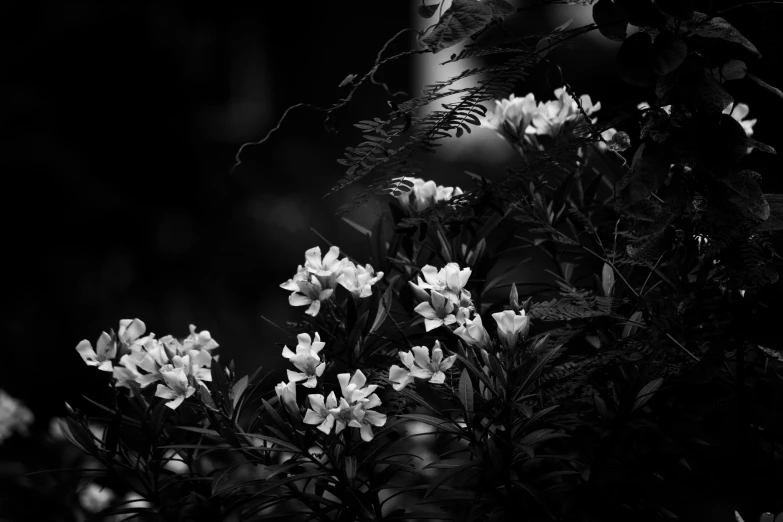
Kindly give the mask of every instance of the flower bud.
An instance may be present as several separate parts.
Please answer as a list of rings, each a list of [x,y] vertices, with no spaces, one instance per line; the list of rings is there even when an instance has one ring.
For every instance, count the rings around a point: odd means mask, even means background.
[[[483,326],[480,315],[476,315],[476,317],[472,320],[466,318],[464,326],[461,326],[453,332],[469,344],[484,349],[491,345],[491,340],[487,332]]]
[[[297,420],[301,420],[301,415],[296,398],[296,383],[294,382],[284,383],[286,382],[281,382],[275,386],[275,391],[281,402],[289,413],[291,415]]]
[[[491,315],[497,323],[497,331],[500,341],[507,350],[511,350],[516,346],[519,336],[525,337],[529,330],[530,324],[529,319],[525,314],[524,310],[520,311],[520,314],[516,314],[513,310],[506,310]]]

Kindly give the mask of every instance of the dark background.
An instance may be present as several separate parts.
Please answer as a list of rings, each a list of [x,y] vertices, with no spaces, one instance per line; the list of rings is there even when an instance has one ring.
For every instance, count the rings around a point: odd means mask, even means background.
[[[234,2],[187,8],[170,3],[72,2],[7,2],[3,7],[5,44],[0,48],[4,70],[2,171],[4,175],[3,221],[4,301],[0,387],[29,404],[40,423],[64,412],[63,401],[105,392],[106,375],[85,366],[73,348],[84,337],[94,343],[102,330],[117,329],[119,319],[139,317],[158,335],[186,336],[189,323],[212,332],[225,359],[234,358],[241,373],[249,372],[258,364],[280,367],[279,345],[286,337],[262,319],[261,314],[280,324],[304,311],[290,308],[279,284],[293,275],[307,248],[327,245],[309,230],[311,226],[356,257],[364,256],[362,238],[332,214],[353,192],[321,198],[343,173],[335,158],[358,137],[351,123],[388,113],[382,88],[366,85],[336,117],[337,135],[325,133],[320,112],[296,110],[264,145],[245,149],[242,165],[231,173],[235,152],[243,142],[261,139],[289,105],[303,101],[326,107],[347,94],[337,86],[348,73],[363,75],[371,66],[384,41],[411,23],[415,2],[259,2],[251,9]],[[611,63],[617,44],[585,36],[554,56],[575,90],[607,105],[620,101],[631,106],[653,95],[620,84]],[[773,85],[782,85],[778,18],[745,7],[726,15],[758,45],[765,59],[755,72]],[[755,137],[781,149],[778,131],[783,101],[747,82],[731,82],[730,92],[751,106],[750,117],[759,117]],[[463,153],[433,158],[430,179],[470,188],[464,169],[489,175],[503,168],[470,153],[483,130],[457,145]],[[544,31],[575,15],[575,25],[591,22],[590,7],[558,6],[533,9],[517,22],[530,31]],[[765,174],[765,192],[781,192],[780,160],[753,153],[749,166]],[[411,60],[382,68],[377,79],[411,92]],[[546,99],[552,88],[540,82],[518,88],[519,96],[531,91]],[[403,38],[389,49],[390,54],[412,46],[412,38]],[[365,210],[355,220],[371,220],[372,210]]]

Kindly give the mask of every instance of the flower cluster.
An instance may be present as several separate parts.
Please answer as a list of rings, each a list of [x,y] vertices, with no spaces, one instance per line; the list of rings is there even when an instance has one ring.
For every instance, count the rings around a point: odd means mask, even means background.
[[[289,297],[289,304],[293,306],[309,306],[305,313],[314,317],[319,313],[322,302],[330,298],[335,290],[338,284],[344,287],[356,298],[365,298],[370,296],[372,292],[371,287],[383,277],[383,272],[376,273],[371,265],[356,265],[347,258],[339,259],[340,252],[338,247],[332,246],[326,254],[322,256],[320,247],[311,248],[305,252],[305,266],[299,265],[296,274],[290,279],[279,286],[284,289],[293,292]]]
[[[318,425],[318,429],[328,435],[336,424],[335,432],[339,433],[347,426],[360,428],[362,438],[366,441],[372,440],[373,436],[371,426],[383,426],[386,421],[386,416],[370,409],[382,404],[375,392],[377,385],[365,386],[367,377],[358,369],[353,377],[348,373],[337,375],[342,391],[342,398],[338,401],[333,391],[325,400],[323,394],[308,394],[310,406],[303,420],[306,424]],[[327,363],[321,361],[319,354],[325,345],[316,331],[312,339],[309,334],[304,333],[297,336],[298,342],[295,353],[285,345],[282,355],[296,366],[299,372],[287,370],[288,382],[281,382],[275,386],[275,391],[282,404],[291,415],[301,419],[296,390],[296,383],[304,381],[302,386],[315,389]]]
[[[116,386],[129,388],[137,385],[144,388],[158,381],[162,381],[157,387],[155,395],[168,400],[167,406],[174,409],[195,392],[196,387],[211,380],[211,351],[219,346],[207,330],[196,332],[195,325],[190,325],[190,335],[181,342],[169,335],[156,340],[155,334],[143,336],[146,331],[146,325],[138,319],[126,319],[120,321],[120,326],[117,336],[103,332],[97,341],[95,351],[87,340],[83,340],[75,347],[88,366],[97,366],[100,370],[112,372]]]
[[[531,93],[521,98],[512,95],[507,99],[495,101],[496,107],[495,111],[490,111],[486,118],[480,119],[482,127],[494,130],[498,135],[514,144],[522,144],[526,137],[537,136],[548,136],[552,138],[557,138],[566,126],[574,124],[583,116],[578,103],[564,88],[559,88],[554,91],[555,100],[536,103],[535,96]],[[583,111],[589,116],[601,109],[600,101],[593,105],[590,95],[581,95],[580,100]]]
[[[403,208],[411,212],[419,212],[442,201],[449,201],[454,196],[463,194],[463,191],[458,187],[447,187],[440,185],[436,185],[434,181],[425,181],[421,178],[402,177],[393,179],[393,181],[407,182],[400,185],[400,190],[407,190],[402,194],[398,195],[397,198]],[[408,182],[413,184],[408,192]]]
[[[22,403],[5,392],[4,390],[0,389],[0,445],[6,439],[16,432],[22,435],[27,435],[29,425],[33,423],[34,417],[31,411]]]
[[[332,391],[325,400],[322,394],[312,394],[308,396],[310,406],[305,415],[304,422],[311,425],[316,425],[319,430],[328,435],[335,426],[335,433],[339,434],[347,426],[359,428],[363,441],[369,441],[373,439],[372,426],[383,426],[386,422],[386,415],[370,410],[382,404],[375,391],[378,385],[365,386],[367,377],[358,369],[351,378],[350,372],[337,375],[341,387],[342,397],[338,400]]]
[[[471,268],[460,269],[459,264],[451,262],[439,271],[429,264],[422,268],[421,273],[425,278],[418,277],[418,285],[411,282],[409,283],[415,294],[422,302],[416,306],[415,311],[424,317],[426,331],[445,325],[457,324],[462,325],[469,320],[474,309],[470,292],[464,288],[471,274]]]
[[[394,365],[389,370],[389,380],[393,382],[393,388],[398,391],[404,388],[416,378],[424,379],[434,384],[442,384],[445,380],[445,371],[451,368],[456,359],[456,355],[452,355],[444,359],[440,343],[436,339],[431,358],[429,349],[423,346],[416,346],[411,348],[411,352],[400,351],[398,355],[405,368]]]

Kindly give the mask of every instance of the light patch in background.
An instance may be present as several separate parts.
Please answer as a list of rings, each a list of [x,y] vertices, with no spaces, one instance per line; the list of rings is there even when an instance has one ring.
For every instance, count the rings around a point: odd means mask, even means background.
[[[303,195],[295,194],[263,195],[248,202],[245,212],[259,232],[264,234],[270,240],[281,242],[291,241],[292,236],[298,236],[308,231],[312,217]]]
[[[202,108],[197,117],[198,124],[202,135],[213,141],[227,143],[244,142],[255,138],[258,133],[268,125],[271,103],[271,90],[267,81],[269,77],[265,58],[268,51],[264,49],[261,38],[253,27],[240,27],[236,29],[237,36],[233,41],[230,58],[231,62],[230,91],[229,99],[223,104]]]
[[[158,228],[158,244],[159,248],[162,252],[174,255],[181,255],[186,253],[191,249],[194,238],[194,233],[192,224],[190,219],[186,214],[177,213],[167,215],[162,219]]]
[[[440,64],[448,60],[452,54],[461,52],[464,48],[464,42],[434,54],[430,53],[418,55],[414,60],[414,95],[418,95],[424,87],[456,76],[467,69],[482,66],[478,59],[466,59],[444,65]],[[440,140],[443,145],[437,149],[437,155],[449,162],[457,161],[467,156],[475,157],[479,152],[493,158],[494,152],[503,150],[493,132],[488,132],[484,129],[475,128],[470,134],[466,133],[460,138]],[[423,31],[439,19],[438,14],[426,20],[417,13],[418,3],[412,6],[413,27],[417,30]],[[451,103],[459,100],[460,95],[453,95],[436,101],[421,108],[418,116],[423,116],[435,110],[443,110],[441,104]],[[451,85],[449,89],[459,89],[476,86],[481,75],[466,78]],[[445,0],[439,13],[445,12],[451,5],[451,0]]]

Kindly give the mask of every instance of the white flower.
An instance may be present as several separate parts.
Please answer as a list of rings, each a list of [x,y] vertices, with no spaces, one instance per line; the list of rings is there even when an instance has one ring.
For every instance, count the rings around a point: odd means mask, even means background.
[[[457,263],[451,262],[438,271],[436,268],[430,265],[426,265],[422,268],[421,273],[426,281],[422,281],[421,277],[418,278],[420,288],[434,290],[445,296],[451,304],[458,305],[463,301],[470,299],[470,293],[464,288],[472,272],[470,268],[461,269]]]
[[[348,425],[360,428],[361,437],[366,442],[373,440],[373,436],[372,426],[384,426],[387,419],[386,415],[378,412],[369,410],[382,404],[376,393],[369,396],[365,402],[360,403],[361,415],[356,414],[357,409],[354,410],[354,418]]]
[[[16,432],[22,435],[27,435],[29,426],[34,422],[34,417],[31,411],[21,402],[0,389],[0,445],[7,438]]]
[[[320,247],[317,246],[310,249],[305,252],[306,261],[305,264],[305,269],[312,274],[316,275],[324,288],[330,289],[334,289],[336,285],[336,281],[347,259],[339,260],[340,249],[336,246],[330,247],[329,251],[322,257]]]
[[[187,398],[191,396],[195,392],[195,388],[189,385],[187,374],[184,365],[176,368],[172,365],[166,365],[160,369],[160,374],[166,385],[159,383],[154,396],[169,400],[165,405],[174,410]]]
[[[372,296],[372,285],[376,284],[383,276],[384,272],[380,272],[376,275],[372,266],[367,264],[363,267],[360,265],[355,265],[350,262],[346,262],[343,267],[341,273],[337,278],[337,283],[341,285],[353,294],[356,298],[364,298]]]
[[[730,114],[736,121],[740,123],[748,137],[752,136],[753,132],[753,128],[757,121],[757,119],[747,120],[743,119],[749,114],[749,105],[742,103],[731,103],[723,111],[724,114]]]
[[[412,347],[412,352],[399,352],[399,357],[408,370],[406,370],[394,364],[390,369],[389,380],[394,381],[393,388],[398,391],[405,387],[416,378],[424,379],[439,385],[445,381],[444,371],[450,369],[456,359],[456,354],[444,359],[442,350],[437,340],[432,351],[432,360],[427,348],[423,346]]]
[[[556,99],[538,105],[532,119],[535,134],[556,137],[560,134],[565,125],[583,118],[582,114],[577,103],[564,88],[559,88],[554,91]],[[601,109],[600,101],[593,106],[590,96],[585,94],[580,97],[580,101],[585,114],[589,116]]]
[[[187,351],[195,349],[205,350],[209,351],[219,347],[219,345],[211,336],[210,332],[206,330],[196,333],[196,325],[189,324],[190,334],[183,342],[183,348]]]
[[[330,288],[328,289],[323,289],[321,282],[315,275],[310,275],[310,281],[294,278],[280,285],[283,289],[290,290],[297,287],[289,297],[289,304],[293,306],[301,306],[310,305],[305,313],[314,317],[318,314],[322,301],[330,298],[334,290]]]
[[[338,374],[337,378],[340,384],[343,397],[352,405],[358,402],[366,402],[369,395],[373,393],[377,389],[377,385],[371,385],[364,387],[366,383],[366,376],[358,369],[352,378],[349,373]]]
[[[453,187],[437,186],[433,180],[425,181],[421,178],[404,177],[394,178],[393,181],[403,181],[412,182],[413,186],[409,188],[407,185],[400,185],[398,189],[406,191],[396,197],[404,209],[415,212],[419,212],[442,201],[448,201],[454,196],[463,194],[463,191],[458,187]]]
[[[460,337],[471,346],[477,346],[481,348],[486,348],[490,346],[491,342],[489,335],[483,326],[481,316],[477,315],[473,320],[467,319],[466,318],[465,325],[461,326],[453,332]]]
[[[287,374],[290,382],[296,382],[305,381],[304,386],[310,388],[314,388],[317,383],[317,377],[320,377],[323,373],[326,363],[321,361],[318,353],[324,347],[325,343],[321,342],[318,332],[315,332],[315,341],[311,341],[309,334],[303,333],[297,336],[299,342],[296,348],[296,353],[293,352],[285,345],[282,355],[298,368],[302,372],[295,372],[288,369]]]
[[[535,128],[530,126],[537,111],[535,96],[531,93],[522,98],[512,95],[507,99],[501,100],[495,100],[495,111],[489,111],[487,118],[479,118],[481,127],[493,130],[501,137],[512,143],[518,143],[526,133],[535,133]]]
[[[312,394],[308,395],[311,408],[307,410],[304,419],[304,423],[313,425],[318,424],[317,429],[328,435],[333,427],[335,422],[335,417],[329,411],[336,408],[338,403],[334,392],[331,392],[324,403],[324,397],[320,394]]]
[[[443,372],[449,369],[454,363],[456,359],[456,354],[443,359],[443,353],[439,341],[436,340],[432,350],[432,358],[430,358],[429,350],[423,346],[413,347],[412,349],[416,365],[421,369],[421,372],[416,372],[421,374],[421,378],[429,380],[432,384],[442,384],[445,380],[445,375]],[[418,373],[415,377],[420,377]]]
[[[275,391],[277,396],[291,415],[299,418],[300,414],[298,404],[296,398],[296,383],[294,382],[284,383],[286,382],[281,382],[275,386]]]
[[[498,337],[505,348],[510,350],[515,347],[519,336],[525,337],[529,331],[530,325],[529,318],[525,315],[525,311],[521,309],[519,315],[512,310],[505,310],[505,311],[492,314],[497,324]]]
[[[432,290],[430,294],[432,302],[423,302],[416,306],[413,310],[425,318],[425,330],[428,332],[442,325],[449,325],[458,322],[456,315],[452,313],[455,307],[439,292]]]
[[[360,403],[350,405],[345,398],[340,398],[339,406],[329,409],[328,412],[335,420],[335,433],[338,434],[342,432],[346,426],[353,422],[360,427],[361,426],[360,421],[364,414]]]
[[[351,404],[345,398],[341,398],[339,406],[329,409],[328,412],[335,420],[335,433],[339,434],[346,426],[356,427],[360,429],[361,436],[364,441],[371,441],[373,438],[372,426],[383,426],[386,421],[386,415],[373,411],[369,409],[382,404],[377,395],[374,393],[358,402]]]
[[[117,348],[116,344],[106,332],[103,331],[96,344],[96,350],[93,350],[91,343],[86,339],[81,341],[76,348],[77,351],[88,366],[97,366],[99,370],[111,372],[113,368],[112,359],[117,355]]]
[[[414,377],[424,378],[424,373],[415,364],[415,360],[414,355],[410,352],[399,351],[398,354],[399,358],[408,370],[406,370],[396,365],[391,366],[388,379],[394,382],[393,389],[397,391],[401,390],[409,384],[414,381]]]
[[[146,332],[146,326],[140,319],[124,319],[120,321],[119,331],[117,335],[120,341],[127,346],[131,345],[141,336]]]

